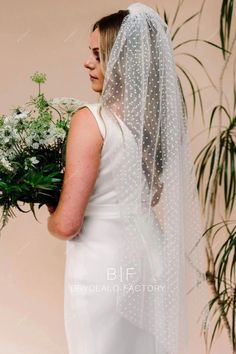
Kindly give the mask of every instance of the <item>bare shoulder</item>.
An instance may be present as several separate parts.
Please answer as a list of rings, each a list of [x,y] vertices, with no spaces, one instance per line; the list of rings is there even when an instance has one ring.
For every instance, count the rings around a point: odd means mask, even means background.
[[[103,138],[98,127],[96,120],[91,111],[88,107],[85,106],[80,108],[72,115],[70,125],[70,129],[69,136],[76,135],[79,140],[80,138],[80,142],[85,141],[89,144],[96,143],[94,144],[100,147],[101,147],[103,143]]]
[[[90,109],[86,106],[85,106],[78,108],[78,110],[74,113],[73,114],[71,120],[78,120],[87,119],[88,121],[92,119],[90,118],[93,118],[93,114]]]

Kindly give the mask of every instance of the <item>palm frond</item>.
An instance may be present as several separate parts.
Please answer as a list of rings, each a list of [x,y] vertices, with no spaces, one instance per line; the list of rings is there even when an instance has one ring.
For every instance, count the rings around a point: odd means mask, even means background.
[[[220,19],[220,37],[222,49],[222,53],[225,60],[225,55],[226,51],[229,47],[231,29],[233,12],[234,4],[234,0],[222,0],[221,10]]]
[[[189,17],[180,24],[174,32],[171,37],[172,38],[172,42],[178,33],[186,23],[190,22],[190,21],[200,14],[200,11],[197,11],[197,12]]]
[[[199,192],[203,193],[203,198],[204,208],[208,195],[211,176],[215,164],[217,164],[217,183],[215,189],[215,197],[217,196],[219,187],[223,184],[223,189],[225,208],[227,217],[231,214],[233,208],[236,195],[236,175],[235,164],[236,154],[235,141],[236,117],[231,118],[226,108],[222,106],[218,105],[213,108],[211,116],[209,129],[210,131],[217,110],[222,110],[227,118],[229,122],[228,126],[221,132],[220,136],[219,157],[218,161],[215,160],[216,148],[216,138],[214,138],[203,148],[195,159],[194,164],[196,165],[197,185]],[[206,187],[203,189],[203,184],[205,177],[207,181]]]

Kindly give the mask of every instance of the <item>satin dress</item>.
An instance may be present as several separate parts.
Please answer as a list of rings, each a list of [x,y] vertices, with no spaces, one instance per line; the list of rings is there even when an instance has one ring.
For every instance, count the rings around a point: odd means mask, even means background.
[[[122,235],[125,231],[120,217],[116,192],[112,180],[112,170],[118,162],[118,156],[113,153],[122,142],[121,132],[109,116],[101,117],[99,113],[99,103],[85,104],[93,114],[104,140],[101,152],[101,158],[99,172],[85,212],[82,228],[77,236],[70,240],[66,241],[66,257],[64,291],[64,322],[69,354],[155,354],[155,342],[151,334],[137,327],[116,312],[116,293],[110,285],[114,278],[122,277],[122,272],[119,272],[120,256],[119,246],[122,241]]]

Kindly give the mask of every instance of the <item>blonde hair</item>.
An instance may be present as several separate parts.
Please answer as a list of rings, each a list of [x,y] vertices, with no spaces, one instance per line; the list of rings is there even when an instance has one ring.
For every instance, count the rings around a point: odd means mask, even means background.
[[[103,75],[105,75],[107,64],[111,50],[124,18],[126,16],[129,14],[129,10],[119,10],[118,12],[110,14],[110,15],[103,17],[97,21],[96,21],[92,27],[92,32],[97,28],[99,29],[100,37],[99,50],[100,48],[100,55],[101,69],[103,73]]]
[[[100,41],[99,45],[100,55],[100,59],[101,69],[104,76],[106,71],[108,61],[110,54],[112,48],[124,18],[126,16],[129,14],[129,10],[120,10],[117,12],[103,17],[96,21],[92,27],[92,33],[97,27],[100,34]],[[99,114],[104,123],[106,134],[107,132],[106,125],[104,119],[102,115],[102,105],[99,109]],[[115,119],[119,126],[123,136],[123,130],[118,120]]]

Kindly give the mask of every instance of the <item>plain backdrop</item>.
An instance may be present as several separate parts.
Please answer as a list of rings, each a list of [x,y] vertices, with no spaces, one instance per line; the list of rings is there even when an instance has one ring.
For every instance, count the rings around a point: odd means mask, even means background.
[[[101,17],[127,7],[132,1],[120,0],[119,2],[112,0],[87,1],[83,0],[20,0],[0,0],[0,45],[1,49],[0,62],[0,113],[7,113],[12,107],[28,102],[30,95],[37,94],[37,87],[29,77],[36,71],[45,72],[48,78],[46,84],[41,87],[47,98],[61,96],[74,97],[91,102],[97,102],[99,96],[91,90],[88,73],[83,64],[89,52],[89,34],[92,24]],[[44,207],[36,213],[40,222],[36,221],[31,213],[24,214],[16,212],[17,217],[11,220],[1,233],[0,242],[0,354],[68,354],[63,323],[63,291],[65,256],[65,242],[57,239],[47,232],[47,224],[48,210]],[[208,0],[201,22],[200,37],[219,43],[218,31],[220,0]],[[202,45],[189,45],[186,49],[200,57],[208,68],[209,73],[217,84],[222,59],[215,49]],[[209,82],[201,69],[189,59],[179,57],[179,61],[188,66],[204,90],[204,109],[209,120],[209,113],[217,100],[217,92],[209,86]],[[191,137],[194,156],[207,141],[207,136],[204,132],[205,127],[199,112],[189,120],[189,133]],[[199,327],[192,328],[193,338],[189,354],[204,354],[204,339],[199,334]],[[200,0],[186,0],[181,12],[179,23],[199,9],[201,4]],[[227,338],[223,333],[213,347],[212,354],[230,353]],[[142,2],[155,8],[155,4],[173,14],[177,1],[173,0]],[[179,41],[195,37],[196,20],[188,24],[185,30],[179,33]],[[189,86],[184,82],[187,94],[187,99],[191,101]],[[198,307],[194,304],[196,312]]]

